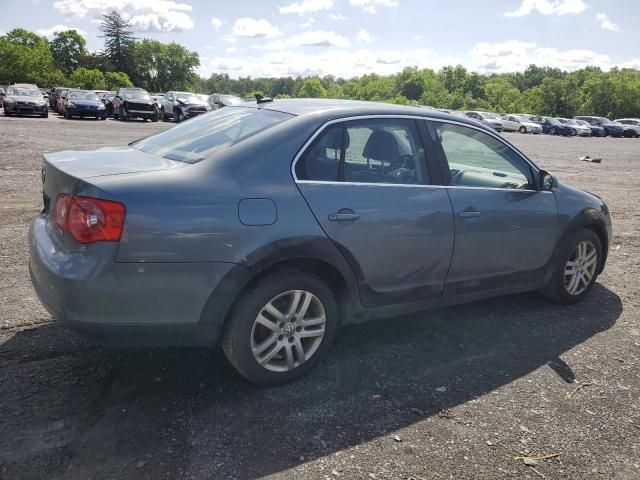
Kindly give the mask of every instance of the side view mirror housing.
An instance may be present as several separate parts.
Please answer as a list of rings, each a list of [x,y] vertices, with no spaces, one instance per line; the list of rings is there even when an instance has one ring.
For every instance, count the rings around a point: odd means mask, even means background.
[[[557,179],[549,172],[545,170],[540,170],[539,173],[540,190],[545,191],[550,191],[557,187]]]

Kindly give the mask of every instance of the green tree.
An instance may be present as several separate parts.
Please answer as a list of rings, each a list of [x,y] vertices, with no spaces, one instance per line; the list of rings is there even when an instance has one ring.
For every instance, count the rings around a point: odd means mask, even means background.
[[[133,87],[133,84],[126,73],[122,72],[108,72],[104,75],[105,79],[106,89],[111,90],[116,90],[121,87]]]
[[[45,86],[49,86],[47,82],[49,77],[54,70],[52,57],[48,42],[45,38],[19,27],[0,37],[0,82],[23,82],[34,83]]]
[[[54,66],[66,74],[69,74],[80,65],[80,61],[82,57],[86,52],[86,40],[75,30],[67,30],[55,34],[54,38],[50,43],[50,47],[53,59]]]
[[[177,43],[164,44],[156,40],[144,39],[135,46],[136,74],[134,79],[150,91],[157,92],[165,92],[169,90],[188,90],[192,88],[196,79],[195,69],[199,66],[199,55],[195,52],[190,51]]]
[[[521,94],[519,90],[515,87],[504,77],[494,77],[486,82],[484,87],[486,100],[491,110],[503,113],[507,113],[515,111]]]
[[[323,86],[320,79],[316,77],[312,77],[304,80],[300,88],[297,93],[297,96],[301,98],[322,98],[326,96],[326,90]]]
[[[81,67],[73,72],[69,77],[69,81],[72,87],[84,89],[106,89],[106,83],[105,78],[102,72],[96,69],[88,69]]]
[[[105,42],[105,47],[104,52],[105,56],[113,66],[114,70],[126,72],[129,76],[135,71],[134,64],[134,53],[136,40],[133,34],[133,28],[130,23],[123,18],[117,10],[113,10],[111,13],[104,15],[99,27],[99,31],[101,32]]]

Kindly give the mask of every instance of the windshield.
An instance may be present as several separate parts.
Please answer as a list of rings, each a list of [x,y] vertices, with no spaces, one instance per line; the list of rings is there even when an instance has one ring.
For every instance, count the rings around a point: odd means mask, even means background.
[[[80,100],[93,100],[97,101],[98,99],[97,95],[93,92],[87,91],[72,91],[69,95],[70,100],[71,99]]]
[[[125,99],[130,100],[150,100],[150,96],[146,91],[142,90],[125,90],[123,95]]]
[[[153,136],[142,139],[132,144],[133,148],[168,159],[192,164],[211,157],[214,153],[238,143],[245,139],[292,117],[285,113],[262,109],[233,107],[221,109],[208,114],[202,115],[166,131]]]
[[[9,87],[7,93],[9,95],[24,96],[28,96],[41,97],[42,95],[39,89],[34,88],[16,87]]]
[[[496,114],[488,112],[482,112],[482,114],[485,118],[492,119],[500,119],[500,117]]]

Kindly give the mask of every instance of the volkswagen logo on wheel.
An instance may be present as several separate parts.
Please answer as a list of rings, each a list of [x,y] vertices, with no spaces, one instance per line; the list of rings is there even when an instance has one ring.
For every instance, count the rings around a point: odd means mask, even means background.
[[[285,326],[283,331],[286,336],[291,336],[295,331],[295,326],[291,323],[290,323]]]

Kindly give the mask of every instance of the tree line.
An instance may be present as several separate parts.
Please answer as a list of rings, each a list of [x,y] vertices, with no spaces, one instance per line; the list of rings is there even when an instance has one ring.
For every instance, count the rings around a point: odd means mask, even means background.
[[[462,66],[446,66],[438,71],[409,67],[394,75],[371,74],[348,79],[331,76],[260,78],[243,77],[235,79],[224,73],[214,73],[205,79],[196,74],[200,63],[199,55],[176,43],[163,43],[155,40],[135,38],[132,27],[116,10],[104,16],[99,28],[105,44],[101,52],[87,52],[85,39],[75,30],[56,33],[52,41],[23,29],[15,29],[0,37],[0,83],[29,82],[44,86],[69,86],[92,89],[113,89],[123,86],[137,85],[153,92],[164,92],[170,90],[188,90],[200,93],[230,93],[245,97],[257,93],[278,98],[300,97],[333,98],[380,101],[402,104],[419,104],[457,110],[485,110],[504,113],[531,113],[543,115],[569,117],[579,114],[613,117],[640,117],[640,70],[614,68],[606,72],[595,66],[569,72],[556,68],[532,65],[522,72],[484,75],[469,71]]]

